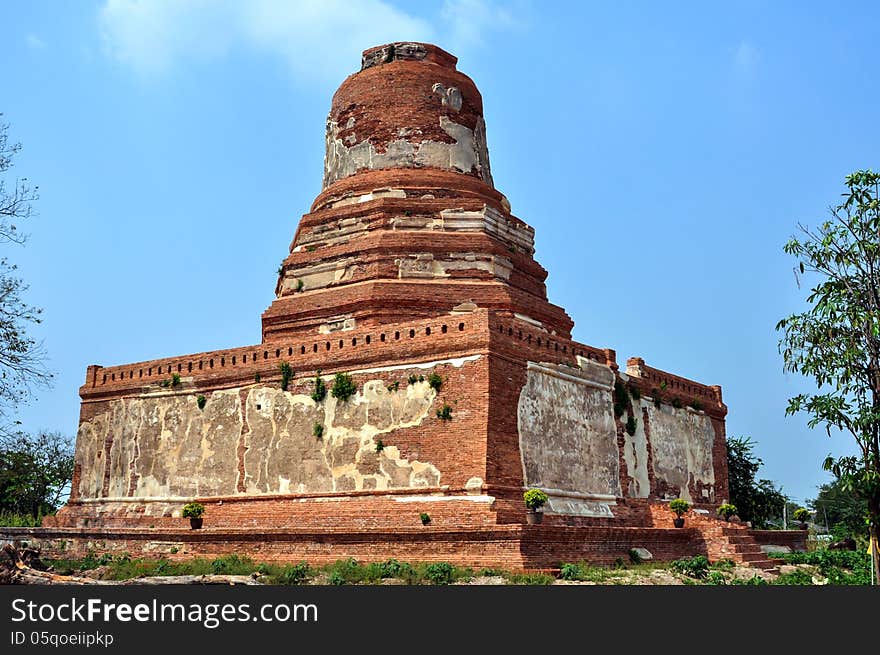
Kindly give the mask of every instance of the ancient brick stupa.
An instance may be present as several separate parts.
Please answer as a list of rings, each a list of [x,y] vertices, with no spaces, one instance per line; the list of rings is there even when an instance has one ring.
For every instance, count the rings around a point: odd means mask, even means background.
[[[546,271],[534,260],[533,229],[512,214],[510,204],[492,183],[481,95],[450,54],[428,43],[396,43],[365,50],[360,71],[346,79],[334,96],[327,122],[323,188],[300,222],[278,275],[275,300],[262,316],[262,340],[257,345],[109,367],[89,366],[84,387],[71,501],[38,532],[48,547],[63,537],[69,544],[177,557],[235,551],[259,559],[328,561],[342,558],[430,560],[517,568],[552,567],[567,560],[611,561],[640,546],[661,559],[699,553],[760,561],[763,557],[743,525],[723,523],[713,512],[728,496],[722,390],[658,370],[633,357],[621,373],[613,351],[571,341],[572,319],[546,298]],[[539,525],[527,524],[523,491],[540,487],[550,496]],[[696,507],[684,529],[674,529],[666,501],[680,496]],[[192,530],[180,510],[192,500],[205,504],[204,528]]]

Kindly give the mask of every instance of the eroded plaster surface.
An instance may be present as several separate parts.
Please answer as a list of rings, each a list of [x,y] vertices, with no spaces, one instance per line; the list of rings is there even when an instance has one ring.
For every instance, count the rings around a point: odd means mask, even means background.
[[[677,409],[664,403],[659,408],[649,401],[635,401],[647,409],[651,436],[650,443],[655,479],[660,494],[672,497],[679,496],[691,502],[706,502],[706,497],[692,498],[689,487],[700,488],[713,487],[715,482],[712,453],[715,434],[710,418],[704,414],[692,411],[685,408]]]
[[[429,139],[420,140],[406,128],[401,128],[400,138],[387,142],[377,149],[365,133],[361,141],[349,134],[345,142],[339,135],[341,131],[354,129],[356,134],[357,124],[340,126],[336,121],[327,121],[324,188],[336,181],[350,176],[361,170],[373,170],[395,168],[429,167],[466,173],[473,173],[491,185],[492,181],[489,163],[484,120],[479,117],[473,130],[442,114],[439,118],[440,127],[450,138],[450,142],[442,142]]]
[[[518,404],[518,425],[525,486],[584,494],[620,496],[619,459],[611,396],[613,373],[607,367],[585,362],[583,369],[552,364],[529,362],[526,382],[521,392]],[[557,511],[563,511],[571,502],[561,500],[550,506]]]
[[[112,400],[107,411],[81,424],[77,441],[76,460],[82,470],[78,490],[81,498],[168,498],[241,494],[260,494],[430,487],[439,485],[441,473],[432,463],[406,460],[393,445],[376,452],[377,439],[386,432],[419,425],[427,416],[437,393],[424,381],[390,391],[382,380],[370,380],[345,402],[329,396],[319,404],[307,396],[262,386],[209,393],[204,408],[199,410],[194,394],[163,392],[140,398]],[[323,426],[321,438],[315,437],[315,424]]]

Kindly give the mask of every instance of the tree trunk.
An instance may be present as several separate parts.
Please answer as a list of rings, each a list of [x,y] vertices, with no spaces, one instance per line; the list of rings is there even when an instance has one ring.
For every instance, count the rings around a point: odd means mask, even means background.
[[[874,586],[880,585],[880,523],[876,514],[872,519],[869,535],[870,541],[869,548],[872,555],[873,581]]]

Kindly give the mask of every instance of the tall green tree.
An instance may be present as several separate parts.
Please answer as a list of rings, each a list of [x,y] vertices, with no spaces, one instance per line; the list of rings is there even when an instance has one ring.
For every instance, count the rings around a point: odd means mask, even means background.
[[[26,303],[22,296],[27,287],[15,272],[17,267],[4,256],[0,256],[0,433],[10,433],[13,422],[11,416],[18,404],[28,398],[35,388],[49,385],[52,375],[46,370],[44,352],[41,345],[28,334],[28,329],[40,322],[41,310]],[[19,227],[20,222],[31,218],[34,213],[32,204],[38,197],[36,188],[30,186],[26,178],[7,178],[15,156],[20,150],[21,144],[8,141],[8,124],[4,123],[0,113],[0,246],[11,244],[23,244],[28,237]]]
[[[866,502],[845,489],[839,479],[820,486],[816,498],[807,502],[815,513],[816,522],[823,522],[836,539],[842,539],[850,537],[864,539],[865,533],[867,509]]]
[[[795,257],[800,275],[809,274],[817,280],[807,299],[808,309],[780,320],[776,329],[782,332],[780,343],[785,369],[812,378],[817,386],[817,392],[800,394],[790,399],[786,414],[807,413],[810,427],[823,426],[829,435],[846,435],[854,440],[859,455],[827,458],[822,466],[835,474],[844,490],[865,501],[867,505],[875,581],[880,581],[880,418],[880,174],[867,170],[854,172],[846,177],[842,203],[829,209],[831,217],[814,230],[800,224],[801,234],[791,239],[784,247],[785,252]]]
[[[729,438],[727,442],[728,458],[728,483],[731,503],[737,507],[737,514],[742,520],[751,522],[753,527],[761,529],[769,527],[772,519],[781,516],[787,498],[772,481],[765,479],[756,480],[756,474],[764,462],[754,454],[754,442],[748,437]]]
[[[19,432],[0,436],[0,512],[23,515],[29,515],[35,519],[53,512],[59,507],[70,485],[74,468],[73,444],[71,439],[55,432],[44,432],[34,435]]]

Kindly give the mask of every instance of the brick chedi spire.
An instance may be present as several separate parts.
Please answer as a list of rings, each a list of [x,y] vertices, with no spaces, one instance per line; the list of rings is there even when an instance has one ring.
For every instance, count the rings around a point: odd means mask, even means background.
[[[571,340],[572,320],[546,299],[546,271],[533,260],[533,229],[515,217],[491,178],[481,97],[472,80],[456,70],[456,58],[431,44],[395,43],[364,51],[361,70],[345,80],[334,96],[327,124],[323,189],[301,221],[279,275],[275,300],[262,316],[262,340],[257,344],[110,366],[91,365],[86,370],[70,498],[63,509],[23,536],[0,527],[0,539],[40,539],[52,556],[81,556],[96,549],[181,558],[243,552],[259,560],[325,563],[352,556],[361,560],[448,561],[473,567],[550,568],[562,561],[613,561],[632,547],[647,548],[659,559],[702,553],[772,567],[745,528],[715,519],[715,508],[729,498],[722,389],[652,368],[637,356],[621,371],[614,351]],[[666,501],[678,496],[696,505],[687,530],[674,530]],[[522,494],[533,487],[543,489],[549,500],[540,515],[527,514]],[[191,500],[205,504],[205,530],[192,530],[181,512]],[[648,316],[642,329],[655,329]]]
[[[472,80],[456,69],[456,58],[436,46],[418,43],[394,43],[364,51],[361,70],[346,79],[335,94],[327,121],[323,189],[300,223],[278,278],[275,301],[263,316],[263,339],[268,342],[304,330],[326,332],[434,316],[477,307],[521,315],[561,337],[569,337],[573,323],[561,308],[548,303],[544,282],[548,273],[534,260],[533,228],[511,214],[508,200],[492,186],[482,99]]]

